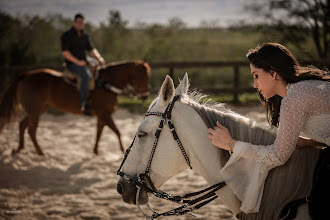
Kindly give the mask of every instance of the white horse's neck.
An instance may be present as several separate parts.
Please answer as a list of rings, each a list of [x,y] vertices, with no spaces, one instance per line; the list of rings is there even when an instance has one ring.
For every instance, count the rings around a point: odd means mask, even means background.
[[[184,147],[189,145],[189,151],[187,152],[190,159],[192,168],[197,172],[211,185],[224,181],[222,177],[219,173],[221,169],[220,162],[219,149],[213,145],[207,136],[207,129],[208,129],[203,121],[196,111],[191,107],[186,104],[178,102],[176,108],[173,110],[176,112],[172,114],[173,122],[175,125],[178,135],[182,142]],[[230,187],[226,186],[217,193],[220,197],[220,198],[228,208],[234,212],[234,214],[239,213],[240,202],[237,198],[229,188]],[[189,134],[183,134],[187,132],[189,126]],[[176,121],[180,121],[180,123],[175,123]]]

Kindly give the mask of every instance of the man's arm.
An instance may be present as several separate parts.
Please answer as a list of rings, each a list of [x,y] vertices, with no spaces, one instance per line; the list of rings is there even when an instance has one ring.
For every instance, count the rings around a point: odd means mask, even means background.
[[[94,50],[93,48],[90,52],[90,55],[98,60],[101,65],[104,65],[105,64],[105,60],[103,58],[99,53],[95,47]]]
[[[77,59],[77,58],[73,56],[71,52],[67,50],[63,50],[62,53],[62,54],[65,58],[66,59],[73,63],[74,63],[79,66],[85,66],[87,65],[86,61]]]

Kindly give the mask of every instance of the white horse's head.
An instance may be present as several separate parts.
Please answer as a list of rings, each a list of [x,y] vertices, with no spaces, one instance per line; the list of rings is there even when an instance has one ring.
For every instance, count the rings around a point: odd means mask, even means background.
[[[207,137],[207,127],[196,111],[190,106],[185,104],[185,100],[189,86],[188,75],[186,74],[178,87],[175,89],[172,79],[168,75],[162,85],[159,95],[151,104],[148,112],[156,112],[163,113],[176,95],[181,97],[179,101],[175,102],[171,114],[171,118],[178,136],[190,161],[192,168],[203,175],[206,180],[212,184],[219,182],[219,172],[220,168],[219,164],[218,149],[211,144]],[[160,187],[170,178],[176,174],[189,168],[186,159],[177,143],[174,139],[171,131],[166,121],[161,132],[150,166],[150,178],[156,189]],[[155,134],[160,124],[161,116],[153,115],[145,117],[138,128],[135,139],[128,157],[122,168],[123,173],[135,178],[146,171],[155,140]],[[122,178],[120,178],[117,187],[117,191],[121,194],[124,201],[131,204],[136,204],[136,194],[137,190],[135,186]],[[148,202],[148,197],[146,192],[142,190],[139,196],[139,204],[145,204]],[[207,150],[204,149],[209,146]]]

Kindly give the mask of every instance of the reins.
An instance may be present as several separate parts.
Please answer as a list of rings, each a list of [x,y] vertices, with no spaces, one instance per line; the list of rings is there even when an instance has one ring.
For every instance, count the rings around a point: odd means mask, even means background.
[[[145,92],[139,93],[135,92],[134,89],[128,88],[128,86],[122,89],[115,86],[105,80],[101,78],[97,78],[95,81],[95,86],[102,89],[106,90],[108,92],[112,93],[116,95],[125,95],[131,97],[135,97],[139,98],[141,97],[150,95],[150,93],[149,92]]]
[[[121,95],[123,92],[123,90],[115,86],[114,86],[108,82],[104,80],[101,78],[97,78],[95,81],[96,86],[99,88],[101,88],[109,92],[113,93],[117,95]]]
[[[192,169],[189,158],[175,130],[174,125],[171,120],[171,116],[172,110],[176,101],[180,99],[180,95],[176,95],[173,99],[169,104],[166,109],[164,113],[158,112],[147,112],[145,117],[153,115],[162,117],[159,124],[157,131],[155,133],[155,140],[151,151],[146,169],[143,173],[139,174],[137,178],[134,178],[126,174],[122,171],[122,167],[126,160],[133,146],[136,136],[134,138],[129,148],[126,149],[123,160],[116,174],[122,177],[122,178],[136,186],[138,189],[136,195],[136,203],[139,209],[144,216],[148,219],[153,219],[162,216],[183,215],[188,214],[192,211],[200,208],[217,198],[216,192],[226,185],[225,182],[218,183],[211,186],[200,191],[186,194],[182,196],[173,196],[167,193],[155,188],[151,180],[150,175],[150,169],[153,158],[158,142],[160,135],[166,121],[172,133],[174,139],[177,143],[185,159],[188,166]],[[179,207],[163,213],[159,213],[154,210],[147,204],[148,208],[154,213],[151,215],[144,213],[139,204],[139,195],[141,189],[142,189],[158,198],[164,199],[173,202],[183,204],[183,205]],[[194,199],[187,199],[199,195],[200,196]]]

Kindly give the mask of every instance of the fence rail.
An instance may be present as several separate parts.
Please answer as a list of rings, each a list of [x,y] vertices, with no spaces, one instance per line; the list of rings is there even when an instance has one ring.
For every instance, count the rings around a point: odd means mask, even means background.
[[[250,65],[247,61],[209,61],[205,62],[195,61],[191,61],[187,62],[151,62],[149,63],[152,69],[161,68],[169,68],[168,73],[173,79],[174,73],[174,68],[208,67],[220,68],[223,67],[233,67],[233,88],[212,88],[208,87],[204,88],[200,88],[203,92],[210,93],[229,93],[233,94],[233,103],[239,103],[238,95],[242,93],[251,93],[257,91],[252,87],[242,87],[240,77],[241,73],[240,72],[240,67],[245,67]],[[316,66],[320,68],[325,68],[330,69],[330,61],[304,61],[300,63],[303,65],[311,65]]]
[[[151,62],[149,63],[152,69],[161,68],[169,68],[168,75],[173,78],[174,74],[174,68],[190,68],[211,67],[215,68],[228,67],[233,67],[233,88],[215,88],[209,87],[199,88],[205,93],[229,93],[233,94],[233,102],[237,103],[239,102],[238,98],[239,94],[246,92],[255,92],[255,89],[251,87],[240,87],[240,67],[244,66],[248,66],[249,64],[248,62],[240,61],[210,61],[207,62],[193,61],[188,62]]]
[[[233,68],[233,88],[214,88],[210,87],[200,88],[204,93],[229,93],[233,94],[233,102],[239,102],[238,98],[239,94],[247,92],[250,93],[255,92],[255,89],[251,87],[242,87],[240,78],[240,68],[249,66],[249,62],[239,61],[209,61],[205,62],[197,61],[191,61],[187,62],[148,62],[152,69],[163,68],[168,68],[168,74],[173,78],[175,68],[191,68],[210,67],[214,68],[231,67]],[[26,71],[39,68],[51,68],[60,71],[64,70],[62,65],[56,65],[40,66],[34,65],[36,66],[16,66],[6,67],[0,66],[1,75],[6,73],[16,74]],[[312,65],[316,66],[320,68],[330,68],[330,61],[305,61],[301,63],[304,65]],[[155,87],[152,91],[156,91]]]

